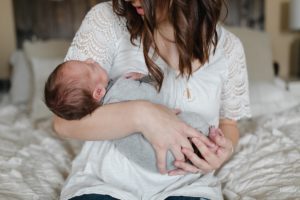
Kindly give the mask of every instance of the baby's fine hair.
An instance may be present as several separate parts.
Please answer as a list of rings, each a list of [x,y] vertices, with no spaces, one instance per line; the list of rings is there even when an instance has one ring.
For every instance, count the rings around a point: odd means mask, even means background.
[[[92,92],[88,90],[81,78],[78,79],[69,77],[63,72],[63,68],[66,66],[67,62],[65,62],[58,65],[54,71],[49,76],[45,85],[44,92],[45,103],[52,112],[58,116],[67,120],[78,120],[93,112],[97,108],[100,106],[100,103],[93,98]]]

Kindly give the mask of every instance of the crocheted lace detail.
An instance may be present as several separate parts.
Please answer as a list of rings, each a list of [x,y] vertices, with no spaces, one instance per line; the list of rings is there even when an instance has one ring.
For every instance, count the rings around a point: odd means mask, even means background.
[[[223,87],[221,97],[221,101],[220,118],[227,118],[237,120],[243,117],[250,117],[251,115],[250,110],[248,78],[246,63],[246,60],[243,47],[241,42],[238,38],[228,31],[223,30],[224,37],[222,45],[224,53],[228,63],[228,70],[227,79]]]
[[[83,21],[81,26],[75,36],[66,56],[65,60],[84,60],[88,58],[91,58],[103,65],[108,71],[112,64],[113,60],[117,47],[118,41],[122,34],[127,33],[125,21],[119,18],[113,11],[110,3],[100,3],[91,9],[88,13]]]
[[[125,20],[118,17],[112,10],[111,3],[101,3],[92,8],[86,16],[80,28],[76,34],[67,54],[65,60],[84,60],[88,58],[91,58],[100,63],[108,72],[112,65],[118,45],[119,40],[123,34],[128,34]],[[223,34],[222,43],[220,40],[220,46],[224,53],[228,66],[228,75],[223,86],[221,97],[221,104],[220,117],[237,120],[243,117],[250,117],[248,79],[245,56],[242,44],[238,38],[231,33],[223,29],[222,33]]]

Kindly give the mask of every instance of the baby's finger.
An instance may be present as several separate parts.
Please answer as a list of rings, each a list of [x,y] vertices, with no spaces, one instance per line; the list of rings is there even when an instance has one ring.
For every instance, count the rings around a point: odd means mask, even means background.
[[[126,79],[135,79],[133,80],[141,79],[144,75],[140,73],[134,72],[131,72],[127,73],[124,75]]]
[[[181,113],[181,110],[179,109],[172,109],[172,112],[177,115]]]
[[[132,74],[130,73],[128,73],[123,76],[127,79],[128,79],[132,78]]]

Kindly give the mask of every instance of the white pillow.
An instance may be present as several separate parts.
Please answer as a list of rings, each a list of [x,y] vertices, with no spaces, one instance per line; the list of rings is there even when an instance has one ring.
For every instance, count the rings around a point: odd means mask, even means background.
[[[55,69],[58,64],[62,63],[64,58],[63,57],[59,58],[46,58],[32,57],[31,59],[31,63],[33,74],[33,81],[34,85],[33,90],[34,88],[32,99],[30,103],[30,115],[31,119],[35,122],[42,119],[48,118],[52,116],[52,114],[47,107],[44,102],[44,89],[45,83],[51,72]]]
[[[277,86],[273,83],[269,81],[258,81],[256,82],[250,82],[250,87],[249,85],[250,93],[250,103],[252,115],[252,117],[258,116],[266,114],[271,114],[285,110],[297,105],[299,102],[294,96],[287,91]]]
[[[247,68],[250,82],[259,81],[265,81],[267,80],[272,81],[274,78],[273,61],[271,44],[269,36],[266,32],[259,31],[247,28],[233,27],[225,27],[230,31],[236,35],[241,41],[243,45],[245,52],[247,64]]]
[[[31,91],[32,85],[32,73],[27,59],[23,51],[17,50],[12,55],[10,59],[10,63],[13,67],[12,68],[11,80],[10,97],[13,104],[17,104],[28,103],[29,100],[32,93]]]
[[[53,40],[41,41],[25,41],[24,44],[24,49],[25,53],[28,58],[34,57],[45,58],[50,58],[48,57],[55,58],[65,56],[70,45],[70,42],[65,40],[57,39],[51,39]]]
[[[23,47],[24,45],[24,51],[19,50],[14,53],[11,58],[10,62],[13,67],[12,71],[11,82],[10,96],[13,104],[27,103],[30,103],[31,97],[33,94],[32,87],[33,89],[33,77],[31,64],[32,58],[43,58],[48,59],[46,58],[53,59],[60,58],[65,56],[70,45],[70,41],[59,39],[51,39],[53,40],[41,41],[25,41]]]

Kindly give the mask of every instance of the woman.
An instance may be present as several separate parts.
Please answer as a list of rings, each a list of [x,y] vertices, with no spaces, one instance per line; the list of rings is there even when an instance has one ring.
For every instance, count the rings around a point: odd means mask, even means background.
[[[142,0],[134,0],[130,1],[120,0],[113,0],[112,3],[102,3],[94,7],[86,17],[76,35],[67,55],[66,60],[75,59],[84,60],[90,57],[102,65],[108,72],[111,79],[132,71],[144,73],[149,72],[157,82],[161,86],[164,78],[173,79],[173,85],[164,86],[159,88],[163,92],[167,92],[169,96],[164,102],[168,107],[143,101],[133,101],[106,105],[98,109],[90,116],[78,121],[68,121],[55,117],[54,126],[57,132],[64,137],[86,140],[93,140],[85,143],[81,152],[74,161],[72,171],[62,191],[61,199],[152,199],[171,199],[176,198],[198,199],[202,198],[211,199],[222,199],[220,184],[211,172],[220,167],[232,155],[234,147],[237,143],[239,134],[235,120],[250,115],[248,89],[247,73],[242,45],[237,38],[217,24],[219,19],[223,0]],[[109,140],[115,139],[127,136],[134,132],[141,132],[152,145],[156,152],[158,169],[162,174],[145,171],[132,163],[116,150]],[[197,131],[180,121],[176,116],[176,111],[169,108],[177,108],[181,110],[200,113],[211,124],[221,129],[223,134],[210,136],[210,139],[201,136]],[[168,149],[172,152],[176,159],[174,165],[178,168],[165,175],[165,159]],[[193,151],[190,142],[194,143],[204,158],[198,157]],[[214,145],[218,145],[218,150],[214,152],[209,149]],[[191,161],[186,162],[185,157]]]

